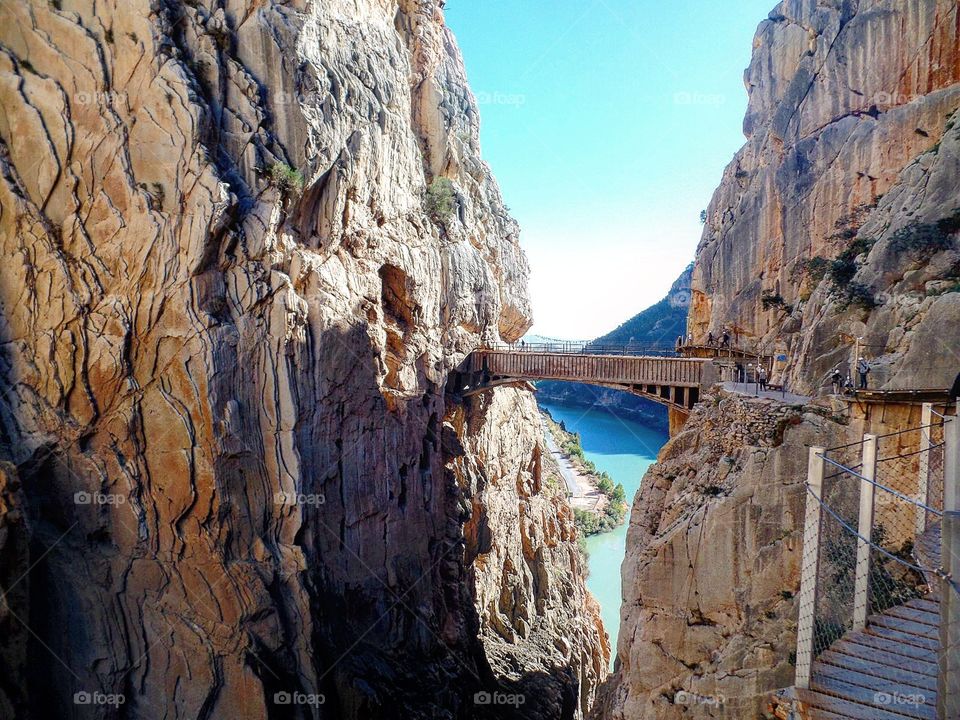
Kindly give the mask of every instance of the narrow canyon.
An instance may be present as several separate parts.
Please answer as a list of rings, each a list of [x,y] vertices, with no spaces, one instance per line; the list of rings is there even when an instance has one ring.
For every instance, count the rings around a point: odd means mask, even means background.
[[[630,514],[617,648],[609,646],[564,487],[543,481],[544,441],[534,388],[524,382],[464,393],[457,372],[475,349],[519,342],[532,326],[528,264],[515,222],[480,151],[479,110],[441,0],[0,0],[0,719],[68,718],[312,720],[655,720],[772,717],[771,694],[793,684],[808,446],[854,441],[861,432],[906,427],[913,414],[852,421],[822,397],[831,369],[850,355],[849,336],[873,347],[872,383],[879,387],[948,387],[960,369],[960,13],[954,0],[784,0],[759,24],[747,72],[746,143],[727,168],[709,206],[695,263],[673,286],[688,301],[687,328],[697,343],[732,326],[757,349],[786,359],[773,375],[805,401],[749,397],[716,384],[705,392],[644,477]],[[724,702],[682,704],[679,691]]]

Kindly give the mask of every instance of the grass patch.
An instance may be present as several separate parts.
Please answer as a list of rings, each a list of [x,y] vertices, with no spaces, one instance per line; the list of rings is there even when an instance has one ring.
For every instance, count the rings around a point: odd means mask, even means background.
[[[275,186],[284,192],[299,195],[304,190],[305,180],[303,174],[298,170],[285,163],[279,162],[274,164],[270,168],[270,177]]]

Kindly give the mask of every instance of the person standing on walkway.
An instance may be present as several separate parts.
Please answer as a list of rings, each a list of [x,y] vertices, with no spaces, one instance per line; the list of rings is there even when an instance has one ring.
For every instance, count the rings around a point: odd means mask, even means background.
[[[758,381],[760,389],[764,392],[767,388],[767,372],[765,366],[760,366],[758,370]]]
[[[870,371],[870,366],[866,359],[862,357],[858,359],[857,368],[859,379],[859,389],[864,390],[868,387],[867,377]]]
[[[728,330],[724,328],[721,338],[721,346],[725,348],[730,348],[730,335]]]
[[[833,390],[833,394],[839,394],[841,390],[843,381],[843,377],[840,371],[839,366],[836,366],[833,370],[831,374],[831,381]]]
[[[715,339],[713,334],[711,330],[710,332],[708,332],[707,340],[707,344],[710,348],[714,345]]]

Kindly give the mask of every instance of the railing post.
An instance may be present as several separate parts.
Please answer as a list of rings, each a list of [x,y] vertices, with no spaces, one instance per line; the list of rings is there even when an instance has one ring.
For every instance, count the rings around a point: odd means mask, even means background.
[[[950,580],[960,582],[960,496],[960,416],[946,420],[944,426],[944,503],[941,524],[941,540],[942,564],[948,579],[941,580],[941,618],[939,635],[941,652],[939,658],[937,716],[939,720],[953,720],[960,717],[960,595]]]
[[[924,403],[922,409],[920,443],[918,487],[917,498],[918,504],[915,509],[916,515],[916,536],[918,537],[926,531],[926,518],[927,512],[923,505],[930,506],[929,490],[930,468],[929,462],[932,444],[931,437],[933,418],[933,403]]]
[[[819,567],[821,527],[822,513],[820,502],[822,495],[824,472],[824,447],[811,447],[809,451],[807,484],[809,488],[806,500],[801,572],[801,583],[798,601],[799,609],[798,622],[795,685],[799,688],[809,688],[812,668],[817,597],[817,582]]]
[[[874,501],[875,491],[874,481],[876,477],[877,453],[877,435],[865,434],[863,439],[862,462],[860,486],[859,525],[858,527],[857,554],[853,611],[853,631],[865,629],[870,604],[869,600],[870,582],[870,554],[875,505]]]

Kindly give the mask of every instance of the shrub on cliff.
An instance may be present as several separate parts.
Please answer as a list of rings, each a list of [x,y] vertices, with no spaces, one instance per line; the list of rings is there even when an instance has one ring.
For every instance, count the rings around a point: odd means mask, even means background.
[[[891,249],[896,252],[910,252],[928,258],[937,253],[949,249],[953,243],[953,235],[960,231],[960,209],[955,209],[951,215],[936,222],[928,223],[917,223],[901,228],[894,233],[891,244]]]
[[[431,182],[426,191],[426,210],[431,219],[446,224],[452,216],[456,206],[456,199],[453,184],[450,179],[443,177],[438,177]]]
[[[281,191],[298,195],[303,191],[305,180],[303,174],[298,170],[285,163],[279,162],[274,164],[270,168],[270,177],[272,181]]]

